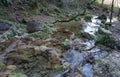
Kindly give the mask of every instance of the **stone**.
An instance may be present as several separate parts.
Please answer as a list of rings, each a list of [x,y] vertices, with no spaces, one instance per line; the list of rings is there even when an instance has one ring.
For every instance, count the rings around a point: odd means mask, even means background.
[[[8,70],[15,70],[17,67],[14,65],[10,65],[6,67]]]
[[[98,29],[98,33],[103,34],[111,34],[113,33],[109,30],[104,29],[106,28],[101,28],[101,27]]]
[[[80,51],[72,50],[71,52],[66,54],[65,56],[65,60],[70,63],[70,67],[73,68],[75,68],[77,66],[81,66],[85,60],[84,55],[85,54],[78,52]]]
[[[32,21],[28,21],[27,24],[27,28],[26,28],[28,32],[28,33],[32,33],[37,32],[42,30],[42,27],[44,25],[40,22],[34,20]]]
[[[80,74],[79,74],[75,77],[84,77]]]
[[[92,65],[90,64],[85,64],[83,67],[82,74],[86,77],[93,77],[93,72]]]
[[[76,49],[80,51],[87,51],[92,49],[95,45],[95,41],[93,40],[82,39],[76,38],[77,39],[73,40],[72,44],[75,48]]]
[[[81,35],[81,37],[89,39],[89,40],[94,39],[94,36],[89,34],[90,33],[84,32],[82,32]]]
[[[107,54],[109,55],[103,58],[99,59],[100,60],[96,62],[93,67],[94,71],[94,77],[119,77],[120,75],[120,66],[119,68],[120,64],[120,52],[113,50],[112,51],[110,54]]]
[[[0,21],[0,34],[1,34],[10,29],[12,25],[13,24],[11,24],[4,22]]]
[[[103,14],[99,16],[96,18],[102,20],[107,20],[107,18],[105,14]]]
[[[92,55],[88,55],[86,58],[86,62],[92,64],[93,64],[95,60],[93,56]]]

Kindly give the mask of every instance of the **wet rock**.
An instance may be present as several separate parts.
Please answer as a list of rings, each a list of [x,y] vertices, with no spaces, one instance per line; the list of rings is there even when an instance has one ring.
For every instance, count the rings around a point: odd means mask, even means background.
[[[0,21],[0,34],[3,33],[11,28],[12,25],[8,23]]]
[[[111,24],[115,26],[112,26],[111,25],[110,29],[112,33],[113,40],[117,43],[113,45],[116,46],[117,49],[120,49],[120,25],[119,27],[120,23],[120,22],[113,22],[113,24]]]
[[[106,28],[99,28],[98,33],[103,34],[111,34],[113,33],[109,30],[104,29]]]
[[[97,19],[104,20],[106,21],[107,20],[107,16],[104,14],[103,14],[99,16],[98,15]]]
[[[40,22],[33,20],[35,21],[31,21],[27,22],[27,29],[28,33],[33,33],[34,32],[41,31],[43,26],[44,25]]]
[[[95,42],[96,41],[92,40],[88,41],[88,40],[84,38],[85,39],[81,39],[75,38],[77,39],[73,40],[72,45],[80,51],[87,51],[92,49],[95,45],[94,46]]]
[[[82,74],[86,77],[93,77],[93,68],[91,64],[85,64],[83,67]]]
[[[75,77],[84,77],[80,74],[79,74]]]
[[[102,63],[99,63],[95,65],[94,66],[94,72],[95,72],[94,76],[97,77],[113,77],[110,73],[109,64],[107,64],[100,62]]]
[[[86,32],[82,32],[80,36],[80,37],[89,39],[90,40],[94,39],[94,36],[93,36]]]
[[[73,68],[75,68],[75,66],[81,66],[85,60],[84,55],[85,54],[78,52],[80,51],[72,50],[71,52],[66,54],[65,56],[65,60],[70,63],[70,67]]]
[[[94,64],[94,69],[95,75],[93,76],[98,77],[119,77],[120,75],[120,66],[119,68],[120,64],[120,60],[119,62],[120,57],[120,53],[116,51],[113,51],[113,52],[108,55],[108,56],[101,59],[100,58],[98,62],[96,62],[95,66]]]
[[[89,54],[86,58],[86,63],[88,63],[93,64],[95,60],[94,56],[90,54],[90,56]]]
[[[54,77],[63,77],[62,74],[59,74]]]
[[[99,51],[95,53],[93,53],[95,58],[96,59],[103,58],[107,56],[108,54],[108,52],[104,51]]]
[[[104,50],[102,50],[96,47],[96,48],[93,49],[88,52],[90,52],[90,56],[93,57],[94,57],[95,61],[96,60],[106,57],[108,54],[108,52]]]

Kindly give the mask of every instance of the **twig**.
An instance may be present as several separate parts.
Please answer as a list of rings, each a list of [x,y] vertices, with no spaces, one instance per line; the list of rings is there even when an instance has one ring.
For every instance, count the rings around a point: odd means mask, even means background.
[[[65,20],[57,20],[54,22],[52,23],[54,24],[58,22],[69,22],[75,19],[79,16],[84,15],[86,13],[86,9],[82,12],[84,13],[80,13],[73,17],[69,19]]]

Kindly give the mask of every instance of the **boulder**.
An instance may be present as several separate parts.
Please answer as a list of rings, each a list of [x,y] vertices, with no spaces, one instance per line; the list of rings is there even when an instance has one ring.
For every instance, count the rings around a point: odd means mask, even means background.
[[[104,14],[101,15],[96,18],[102,20],[107,20],[107,16]]]
[[[27,24],[27,29],[28,33],[33,33],[39,31],[43,30],[42,29],[43,24],[41,22],[33,20],[34,21],[28,21]]]
[[[12,24],[11,24],[4,22],[0,21],[0,34],[3,33],[11,28]]]

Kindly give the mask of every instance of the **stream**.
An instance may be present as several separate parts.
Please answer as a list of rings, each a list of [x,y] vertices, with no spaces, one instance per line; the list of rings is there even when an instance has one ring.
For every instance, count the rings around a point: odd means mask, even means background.
[[[66,69],[69,70],[67,69],[73,70],[72,75],[74,76],[66,75],[68,74],[62,75],[60,75],[60,74],[54,77],[80,77],[76,75],[80,73],[78,72],[81,72],[83,76],[88,77],[93,77],[94,73],[94,68],[93,70],[94,66],[93,68],[94,64],[94,61],[96,61],[106,57],[106,55],[107,57],[109,53],[105,50],[102,49],[97,46],[95,46],[95,40],[90,40],[84,41],[80,38],[76,38],[78,39],[73,40],[73,43],[77,45],[80,49],[81,50],[76,50],[76,49],[73,45],[73,48],[66,54],[65,54],[64,58],[66,61],[66,62],[70,63],[70,68]],[[101,26],[100,27],[101,23],[101,20],[97,19],[98,16],[93,16],[92,21],[93,22],[86,22],[82,25],[84,25],[83,30],[83,32],[87,33],[91,35],[95,38],[96,38],[95,32],[96,33],[97,33],[99,29]],[[109,18],[108,17],[106,22],[109,22]],[[113,18],[112,22],[116,21]],[[105,29],[104,29],[104,31],[109,31]],[[74,71],[77,70],[80,69],[79,71]],[[111,33],[109,32],[111,31],[107,32],[107,33]],[[82,47],[79,45],[83,45]],[[85,50],[82,50],[83,49]]]
[[[96,18],[99,16],[93,16],[93,19],[92,17],[91,22],[85,22],[81,25],[83,26],[81,32],[86,35],[86,34],[89,36],[83,37],[76,37],[73,39],[67,39],[67,44],[69,44],[67,50],[61,50],[64,49],[63,45],[63,41],[61,42],[62,39],[56,39],[55,36],[42,41],[39,39],[28,39],[28,37],[22,38],[20,40],[20,45],[18,41],[13,42],[13,44],[10,44],[4,53],[0,54],[0,61],[2,61],[8,65],[15,65],[19,68],[17,69],[24,71],[28,76],[29,77],[119,77],[120,75],[120,68],[118,68],[120,63],[116,60],[120,58],[120,54],[115,54],[118,52],[112,52],[110,55],[110,50],[109,48],[102,45],[101,46],[97,45],[96,46],[97,37],[98,39],[97,32],[98,34],[100,29],[101,30],[100,32],[108,34],[109,34],[113,33],[111,31],[104,28],[101,20]],[[67,38],[64,33],[65,33],[71,34],[68,30],[64,31],[63,30],[61,31],[60,30],[57,32],[61,32],[63,31],[64,36],[62,34],[57,36],[61,37],[60,36]],[[58,69],[60,71],[56,73],[54,68],[54,71],[53,69],[54,67]],[[107,18],[106,23],[110,22],[109,21],[109,18]],[[117,21],[116,20],[115,17],[112,21],[113,22]],[[2,73],[0,71],[0,75],[4,72],[3,70]],[[66,45],[66,41],[64,46],[67,47]],[[116,62],[112,62],[113,59]],[[14,47],[18,46],[17,47],[17,48]]]

